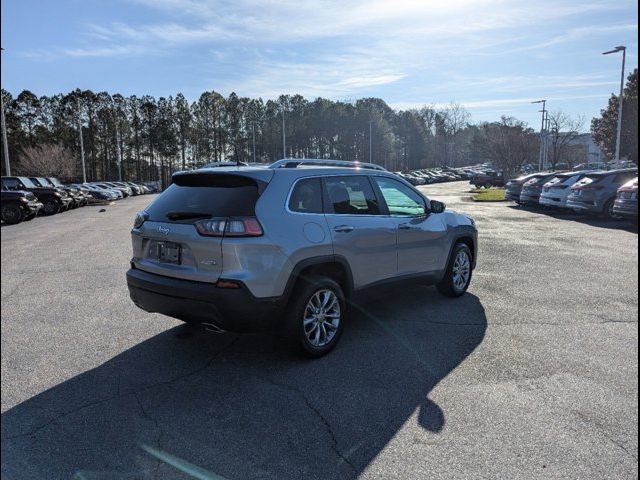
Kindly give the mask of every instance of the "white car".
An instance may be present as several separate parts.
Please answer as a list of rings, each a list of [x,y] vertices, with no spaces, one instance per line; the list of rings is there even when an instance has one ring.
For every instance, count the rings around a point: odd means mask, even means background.
[[[585,170],[587,171],[569,172],[558,174],[545,184],[543,186],[539,201],[540,205],[558,208],[567,208],[567,200],[571,192],[570,187],[594,171],[592,170]]]

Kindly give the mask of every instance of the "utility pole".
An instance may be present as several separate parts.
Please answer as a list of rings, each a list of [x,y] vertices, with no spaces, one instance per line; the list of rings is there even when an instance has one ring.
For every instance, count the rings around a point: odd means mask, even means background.
[[[1,125],[2,131],[3,151],[5,167],[5,175],[10,176],[11,174],[10,163],[9,159],[8,146],[5,117],[4,110],[4,99],[0,97],[0,107]],[[4,47],[0,49],[4,52]]]
[[[373,121],[369,121],[369,163],[372,163],[372,125]]]
[[[285,122],[284,109],[284,105],[283,103],[281,112],[282,116],[282,131],[283,151],[283,158],[287,158],[286,149],[286,139]]]
[[[546,103],[546,99],[530,102],[533,104],[537,104],[542,103],[543,107],[541,113],[542,111],[542,119],[540,133],[540,141],[539,164],[539,168],[540,172],[543,168],[544,156],[544,135],[545,123]]]
[[[606,55],[622,51],[622,63],[620,84],[619,99],[618,113],[617,124],[616,145],[615,152],[615,160],[617,163],[620,159],[621,129],[622,125],[623,94],[624,84],[624,77],[626,54],[626,46],[618,46],[613,50],[602,53]]]
[[[78,115],[78,125],[80,148],[81,157],[82,173],[83,183],[87,183],[86,174],[85,156],[84,149],[83,141],[82,120],[82,113],[81,108],[80,99],[79,96],[77,101]]]

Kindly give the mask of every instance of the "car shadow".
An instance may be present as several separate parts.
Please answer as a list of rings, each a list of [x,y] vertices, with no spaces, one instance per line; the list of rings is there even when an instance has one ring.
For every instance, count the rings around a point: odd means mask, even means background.
[[[430,435],[436,435],[446,427],[446,414],[429,396],[430,391],[472,353],[484,338],[487,323],[484,308],[477,297],[469,293],[456,300],[443,297],[430,287],[413,287],[355,304],[340,344],[329,355],[317,360],[302,359],[288,352],[277,335],[213,335],[198,331],[192,335],[182,325],[150,338],[98,366],[14,406],[2,414],[2,473],[4,478],[75,478],[84,480],[149,478],[306,479],[356,478],[378,456],[407,422],[416,424]]]
[[[608,219],[592,215],[581,214],[563,210],[550,208],[545,208],[530,206],[523,206],[511,205],[508,207],[517,210],[523,210],[535,214],[547,216],[562,220],[571,221],[588,225],[593,227],[627,231],[631,233],[638,233],[638,223],[630,220],[620,219]]]

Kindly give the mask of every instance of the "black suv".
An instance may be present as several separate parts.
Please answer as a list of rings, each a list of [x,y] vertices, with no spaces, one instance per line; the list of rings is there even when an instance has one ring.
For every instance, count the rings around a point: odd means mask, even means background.
[[[42,187],[62,189],[68,194],[72,201],[71,202],[69,208],[77,208],[81,206],[85,206],[88,202],[88,200],[80,190],[74,187],[63,185],[56,177],[29,177],[32,182]]]
[[[27,177],[15,176],[2,176],[1,181],[2,189],[13,191],[27,191],[33,193],[43,205],[41,213],[45,215],[52,215],[68,209],[72,200],[64,190],[51,187],[40,187],[35,184]]]
[[[2,221],[6,224],[15,224],[33,219],[38,213],[43,206],[33,193],[25,191],[14,191],[8,190],[3,187],[1,193],[1,204],[0,211]]]

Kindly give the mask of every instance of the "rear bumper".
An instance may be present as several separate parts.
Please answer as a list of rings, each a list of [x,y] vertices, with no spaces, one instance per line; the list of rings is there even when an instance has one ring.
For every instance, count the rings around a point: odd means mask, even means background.
[[[208,283],[177,279],[154,274],[133,268],[127,272],[127,282],[131,299],[140,308],[148,312],[159,313],[190,323],[212,323],[223,330],[241,333],[271,330],[279,326],[284,304],[283,298],[258,298],[253,296],[245,286],[238,289],[224,289]]]
[[[582,201],[575,198],[569,197],[566,204],[567,208],[577,211],[596,213],[601,213],[603,208],[594,201]]]
[[[511,201],[518,202],[520,201],[521,191],[521,189],[514,189],[516,188],[509,189],[509,187],[506,191],[505,195],[507,199]]]
[[[520,198],[520,202],[526,204],[539,204],[540,194],[541,193],[529,192],[522,192]]]
[[[539,203],[545,206],[549,206],[561,208],[565,208],[566,206],[567,197],[548,195],[542,194],[539,199]]]
[[[638,204],[637,200],[616,200],[614,207],[614,214],[625,217],[638,217]]]

